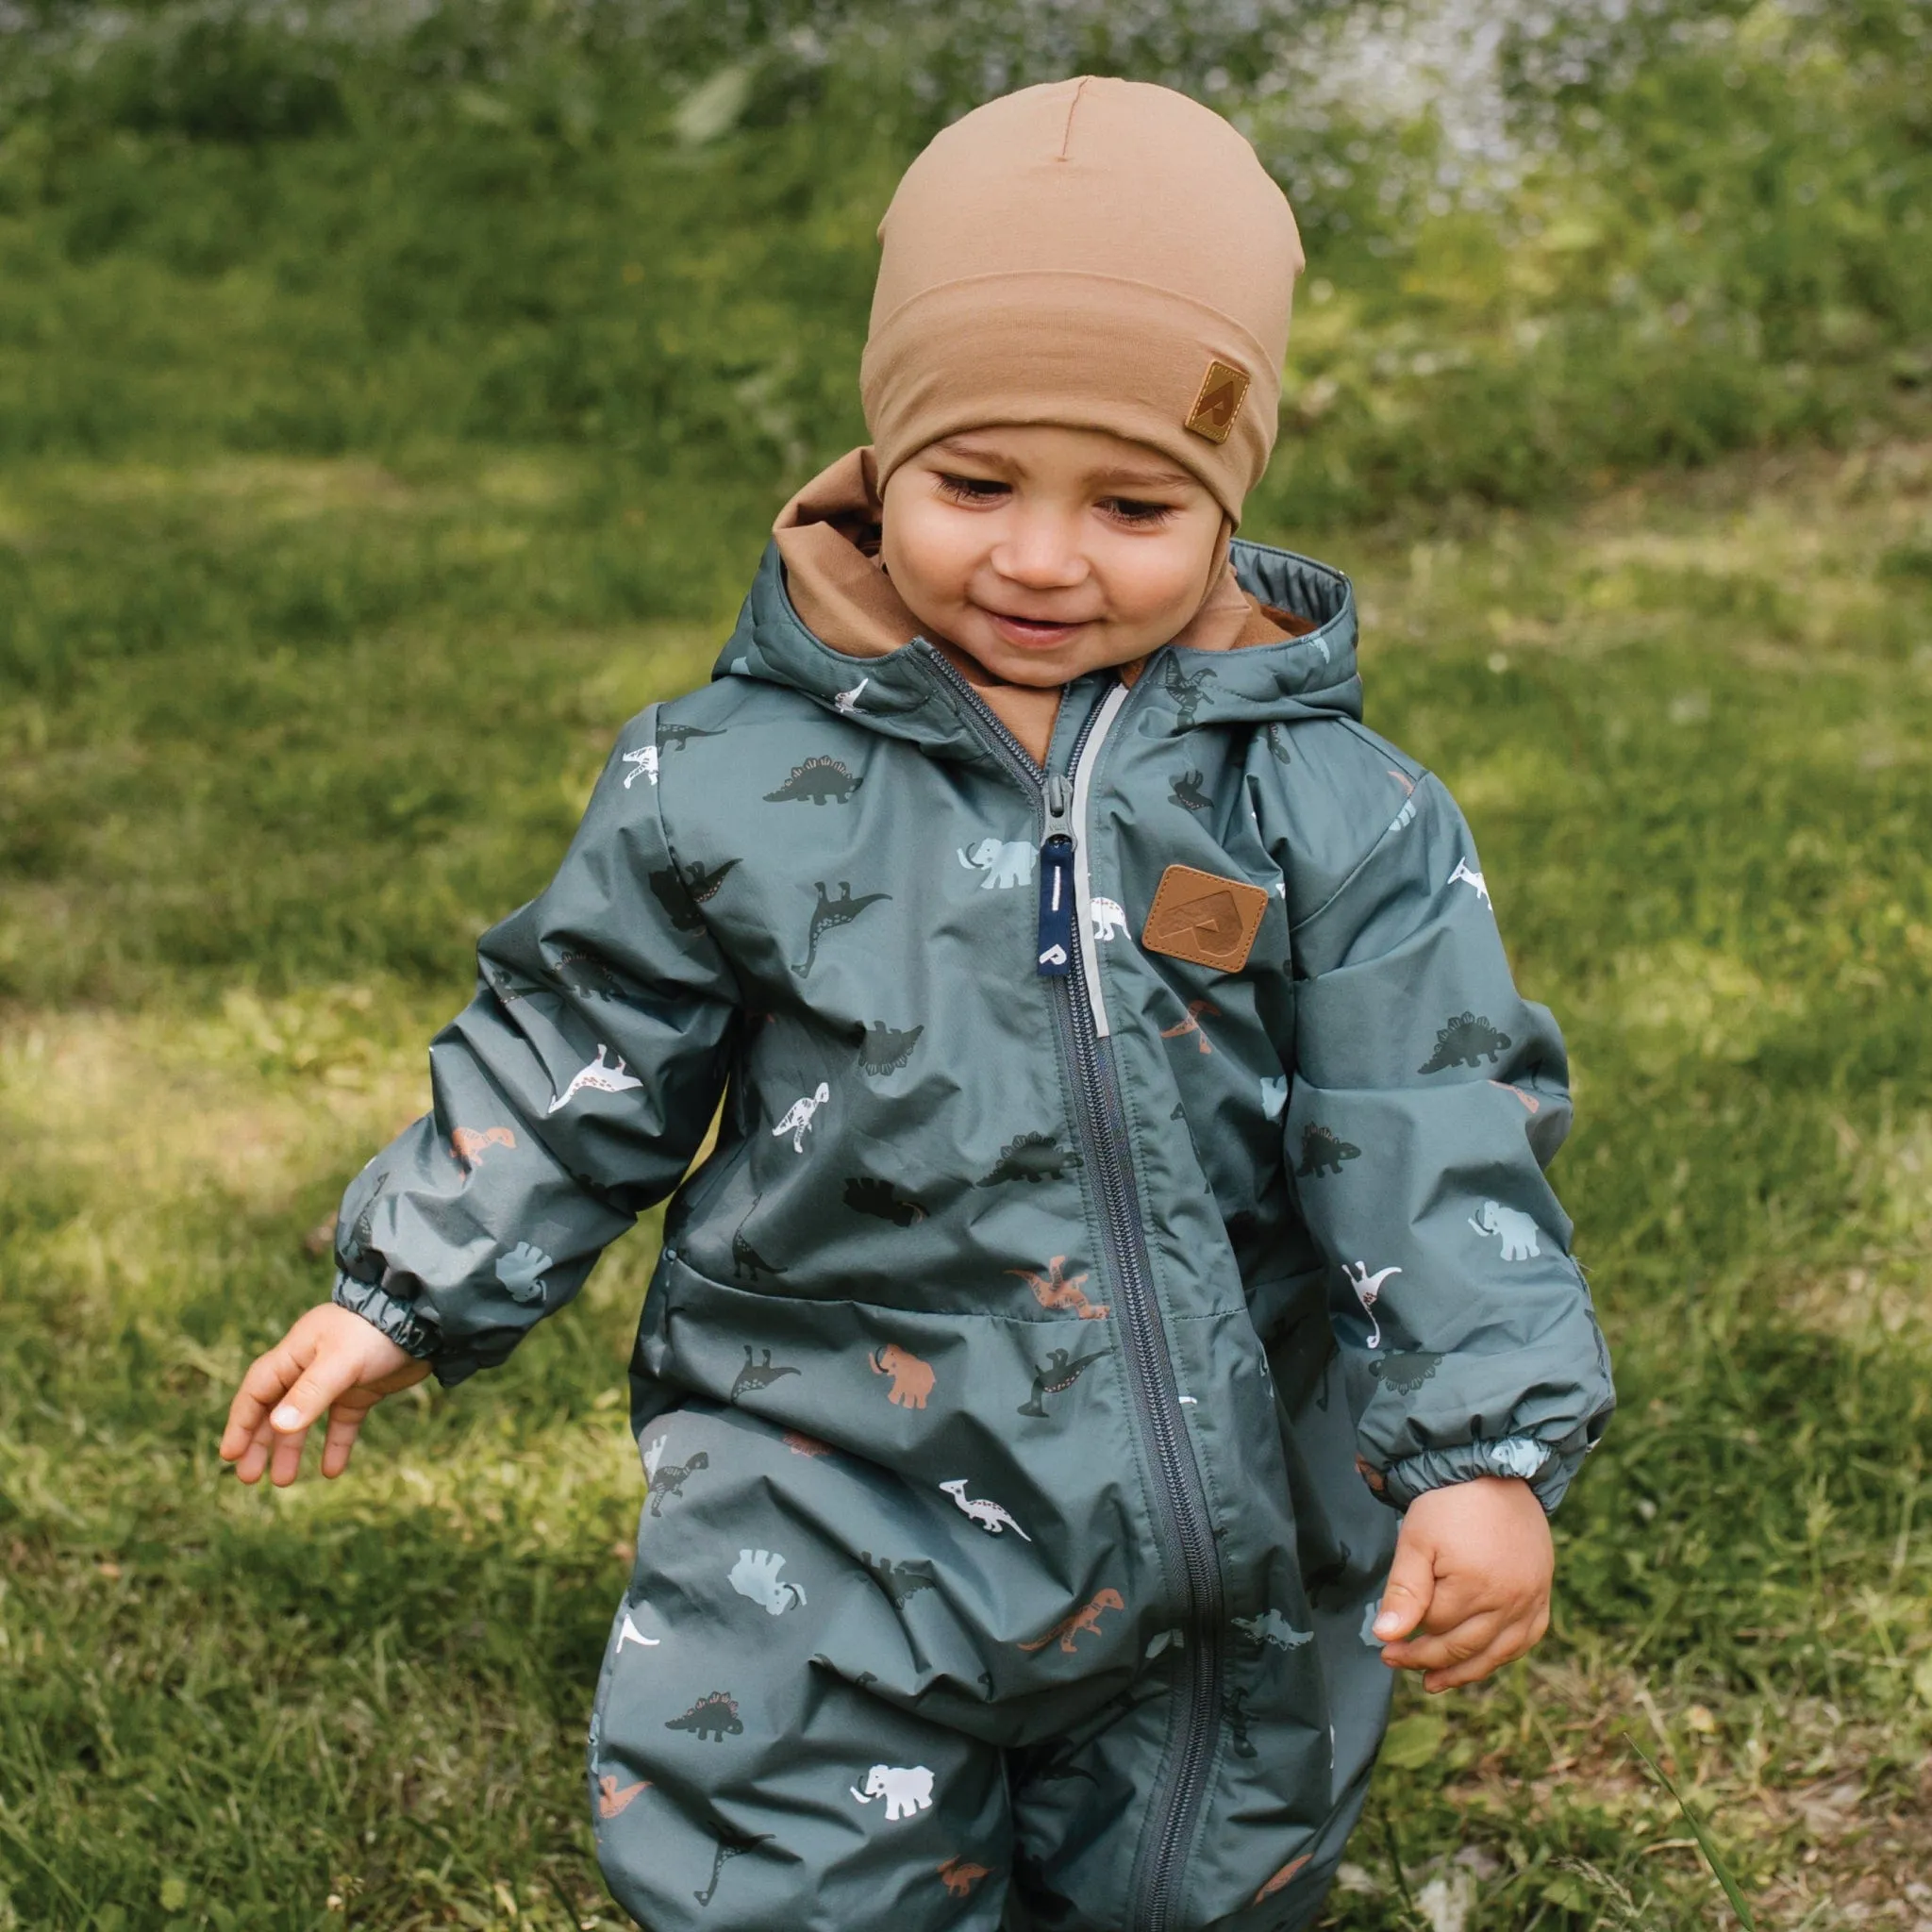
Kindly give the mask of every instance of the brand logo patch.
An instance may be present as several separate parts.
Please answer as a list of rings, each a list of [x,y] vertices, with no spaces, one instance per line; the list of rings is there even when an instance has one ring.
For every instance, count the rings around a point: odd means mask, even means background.
[[[1141,943],[1150,950],[1225,972],[1238,971],[1245,964],[1270,900],[1265,889],[1176,863],[1164,871],[1143,928]]]
[[[1209,363],[1184,427],[1215,443],[1225,443],[1250,386],[1250,377],[1239,369],[1214,358]]]

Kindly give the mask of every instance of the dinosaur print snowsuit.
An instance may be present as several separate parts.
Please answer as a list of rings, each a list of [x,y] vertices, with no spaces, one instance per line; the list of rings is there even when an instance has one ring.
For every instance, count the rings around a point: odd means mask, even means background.
[[[337,1296],[458,1384],[572,1299],[605,1247],[670,1198],[629,1372],[635,1436],[653,1484],[592,1707],[588,1793],[612,1893],[651,1932],[1280,1932],[1310,1924],[1362,1805],[1391,1677],[1363,1635],[1406,1505],[1426,1490],[1492,1472],[1522,1476],[1554,1507],[1612,1407],[1607,1359],[1544,1167],[1568,1127],[1565,1055],[1549,1015],[1514,991],[1467,830],[1438,781],[1362,726],[1348,580],[1310,559],[1237,542],[1241,582],[1311,628],[1238,652],[1158,651],[1130,685],[1106,671],[1069,686],[1043,772],[925,640],[866,660],[835,652],[800,623],[770,550],[709,686],[627,724],[554,883],[481,940],[476,997],[431,1046],[435,1109],[369,1164],[343,1201]],[[546,1262],[506,1282],[498,1263],[528,1246]],[[1122,919],[1107,944],[1091,938],[1103,904]],[[687,1174],[722,1098],[716,1148]]]

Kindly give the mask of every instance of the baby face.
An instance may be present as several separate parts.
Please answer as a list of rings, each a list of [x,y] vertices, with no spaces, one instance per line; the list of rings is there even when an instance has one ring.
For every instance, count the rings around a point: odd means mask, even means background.
[[[1104,432],[1050,425],[974,428],[932,443],[893,472],[883,490],[882,558],[896,589],[925,632],[958,644],[999,678],[1021,685],[1055,686],[1095,669],[1127,662],[1172,640],[1203,603],[1219,556],[1224,512],[1203,485],[1151,448]]]

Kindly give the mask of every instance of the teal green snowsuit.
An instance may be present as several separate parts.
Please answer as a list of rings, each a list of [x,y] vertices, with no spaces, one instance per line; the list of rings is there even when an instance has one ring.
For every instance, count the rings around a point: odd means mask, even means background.
[[[1469,832],[1439,783],[1361,725],[1348,581],[1309,559],[1237,543],[1241,581],[1318,627],[1297,640],[1219,654],[1163,649],[1130,688],[1105,672],[1068,688],[1044,774],[926,641],[863,661],[836,653],[803,627],[769,551],[711,685],[626,725],[556,881],[481,941],[477,996],[431,1047],[436,1108],[369,1165],[343,1201],[337,1297],[458,1382],[572,1298],[604,1247],[675,1187],[631,1366],[633,1421],[649,1480],[632,1580],[615,1618],[590,1729],[591,1802],[613,1894],[653,1930],[1182,1932],[1306,1925],[1343,1851],[1385,1722],[1391,1677],[1367,1632],[1402,1507],[1426,1489],[1490,1472],[1526,1477],[1553,1507],[1613,1406],[1607,1353],[1542,1169],[1567,1129],[1566,1060],[1551,1016],[1514,992]],[[678,1186],[723,1095],[716,1152]]]

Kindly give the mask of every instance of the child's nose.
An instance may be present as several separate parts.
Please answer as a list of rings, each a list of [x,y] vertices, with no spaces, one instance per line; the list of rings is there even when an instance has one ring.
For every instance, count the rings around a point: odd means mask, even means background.
[[[1088,565],[1067,520],[1055,514],[1017,516],[1003,533],[990,558],[995,570],[1008,581],[1034,590],[1068,589],[1082,583],[1088,574]]]

